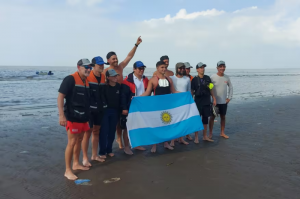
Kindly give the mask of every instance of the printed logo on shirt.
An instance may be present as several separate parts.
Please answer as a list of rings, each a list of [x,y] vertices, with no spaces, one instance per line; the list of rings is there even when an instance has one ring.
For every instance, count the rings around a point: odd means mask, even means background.
[[[78,132],[78,129],[72,129],[72,132]]]
[[[119,94],[119,90],[117,90],[116,94]]]

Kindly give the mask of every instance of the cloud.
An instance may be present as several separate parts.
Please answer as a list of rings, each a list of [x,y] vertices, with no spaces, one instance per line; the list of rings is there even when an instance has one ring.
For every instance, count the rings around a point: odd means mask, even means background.
[[[181,9],[174,17],[171,17],[171,15],[167,15],[163,18],[146,20],[143,22],[149,23],[153,23],[162,21],[168,23],[173,23],[177,20],[183,19],[184,20],[192,20],[197,18],[198,17],[203,16],[201,17],[217,16],[222,14],[226,12],[222,11],[219,11],[215,9],[207,10],[205,11],[195,12],[188,14],[187,15],[187,11],[185,9]]]
[[[67,2],[68,4],[73,6],[78,5],[83,5],[81,4],[88,6],[92,6],[103,2],[103,0],[67,0]]]

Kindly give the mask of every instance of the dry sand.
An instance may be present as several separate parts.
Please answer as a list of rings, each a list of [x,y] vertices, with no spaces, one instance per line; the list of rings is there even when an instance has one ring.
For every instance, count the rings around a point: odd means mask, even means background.
[[[104,163],[94,163],[90,171],[76,172],[80,179],[91,179],[91,186],[80,186],[64,178],[64,152],[67,140],[65,129],[58,125],[57,111],[41,110],[4,113],[0,113],[0,166],[0,198],[7,199],[13,198],[22,199],[53,199],[75,199],[79,198],[88,199],[100,198],[105,199],[124,199],[147,198],[197,199],[202,198],[219,199],[261,199],[300,199],[300,125],[299,118],[300,96],[294,96],[277,98],[265,98],[255,102],[237,103],[233,102],[229,105],[226,130],[231,139],[226,140],[219,137],[220,126],[219,121],[215,124],[214,135],[215,143],[205,143],[201,140],[199,146],[191,142],[189,146],[185,146],[177,144],[174,151],[168,151],[159,146],[157,154],[151,154],[148,147],[146,152],[137,152],[132,156],[127,156],[115,147],[116,157],[110,158]],[[120,181],[105,185],[102,181],[119,176]]]

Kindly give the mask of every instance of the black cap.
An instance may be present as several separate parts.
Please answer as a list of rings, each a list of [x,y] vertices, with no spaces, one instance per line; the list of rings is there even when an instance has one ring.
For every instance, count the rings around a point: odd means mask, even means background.
[[[164,57],[163,55],[160,59],[160,61],[163,61],[167,59],[169,60],[169,58],[166,54]]]

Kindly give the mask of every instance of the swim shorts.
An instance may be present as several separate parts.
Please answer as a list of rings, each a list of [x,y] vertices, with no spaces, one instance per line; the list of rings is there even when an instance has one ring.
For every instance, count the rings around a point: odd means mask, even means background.
[[[204,117],[210,117],[211,115],[211,106],[209,105],[204,105],[198,104],[196,103],[198,110],[200,115]]]
[[[226,115],[227,111],[227,104],[218,104],[216,105],[219,109],[219,114],[222,115]]]
[[[104,113],[105,112],[92,112],[90,113],[89,122],[89,127],[92,128],[93,128],[93,125],[101,126],[102,121]]]
[[[71,134],[76,134],[84,132],[89,130],[90,129],[89,126],[88,122],[83,123],[79,123],[67,121],[66,131],[67,129],[67,131],[70,130]]]

